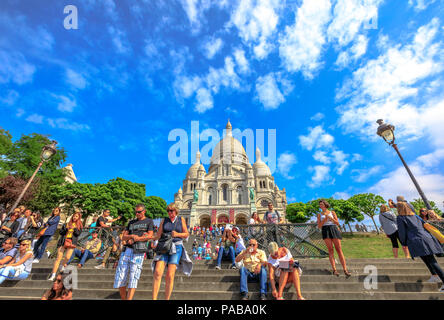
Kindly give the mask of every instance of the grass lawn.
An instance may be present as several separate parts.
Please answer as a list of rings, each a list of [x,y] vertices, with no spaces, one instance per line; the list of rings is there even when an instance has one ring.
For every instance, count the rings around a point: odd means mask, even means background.
[[[342,233],[342,246],[343,252],[346,258],[393,258],[392,248],[390,239],[384,234],[377,235],[376,233],[355,233],[352,235],[348,233]],[[404,254],[401,245],[398,252],[399,258],[403,258]],[[337,255],[335,251],[336,259]]]

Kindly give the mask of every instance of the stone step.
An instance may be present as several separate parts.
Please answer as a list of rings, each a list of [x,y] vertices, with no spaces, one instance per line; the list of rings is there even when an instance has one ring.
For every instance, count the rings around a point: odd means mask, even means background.
[[[411,267],[407,268],[392,268],[386,267],[377,269],[377,273],[380,275],[392,275],[413,274],[424,275],[429,274],[428,269],[424,266],[415,267],[416,268]],[[192,276],[195,275],[239,275],[239,270],[227,269],[216,270],[207,268],[203,269],[195,268],[192,272]],[[77,270],[78,274],[89,273],[87,274],[114,275],[115,273],[115,269],[104,269],[100,270],[88,267],[85,267]],[[307,268],[303,268],[303,275],[331,275],[331,268],[319,268],[313,269]],[[359,268],[349,267],[349,271],[355,276],[360,275],[368,275],[363,268]],[[34,267],[32,271],[33,274],[41,273],[48,274],[52,272],[52,268],[39,268]],[[144,267],[142,274],[153,274],[151,268]],[[340,275],[343,275],[342,269],[338,269]]]
[[[175,277],[175,282],[235,282],[239,282],[239,275],[214,275],[210,274],[204,275],[193,275],[189,277],[179,273]],[[304,274],[301,278],[302,283],[315,282],[327,282],[336,283],[344,281],[351,282],[362,282],[366,279],[367,275],[353,276],[347,279],[342,274],[339,278],[331,275],[308,275]],[[380,282],[426,282],[430,278],[430,274],[423,273],[425,274],[418,274],[386,275],[378,275],[377,279]],[[79,281],[103,281],[114,282],[114,274],[95,274],[81,273],[77,275]],[[47,280],[49,273],[35,273],[30,275],[30,280]],[[148,281],[153,278],[153,274],[141,274],[141,281]],[[9,282],[7,281],[2,285],[0,287]]]
[[[181,291],[201,291],[204,287],[209,295],[215,291],[239,292],[240,288],[239,281],[235,282],[185,282],[175,281],[173,289]],[[332,291],[349,292],[361,292],[366,291],[363,283],[353,282],[349,282],[347,281],[334,283],[310,282],[302,282],[302,288],[303,292],[310,292],[323,291],[328,292]],[[436,292],[441,286],[441,284],[435,283],[422,283],[416,282],[394,283],[386,283],[378,283],[377,292]],[[29,280],[13,283],[13,281],[0,288],[0,294],[13,288],[42,289],[49,289],[53,283],[46,280]],[[77,287],[83,289],[113,289],[113,281],[85,281],[79,280]],[[147,280],[141,279],[138,285],[138,289],[151,290],[153,283],[152,279]],[[258,283],[249,283],[249,290],[258,292],[260,288]],[[160,288],[164,288],[165,282],[163,278]],[[289,288],[284,291],[294,291],[294,288]]]
[[[363,292],[317,291],[303,293],[304,297],[311,300],[405,300],[444,300],[444,293],[438,292],[373,292],[375,291]],[[171,297],[172,300],[238,300],[240,296],[239,292],[214,291],[210,294],[206,291],[186,291],[174,290]],[[73,294],[73,299],[120,299],[119,292],[115,289],[76,289]],[[6,291],[2,291],[1,295],[7,299],[15,297],[41,297],[47,289],[35,288],[10,288]],[[148,300],[152,300],[152,291],[139,289],[135,294],[135,299]],[[293,292],[286,292],[283,297],[288,300],[295,300],[297,295]],[[250,291],[250,299],[259,299],[259,292],[255,291]],[[164,294],[163,289],[159,293],[159,298],[163,300]],[[267,294],[268,299],[273,299],[271,294]]]

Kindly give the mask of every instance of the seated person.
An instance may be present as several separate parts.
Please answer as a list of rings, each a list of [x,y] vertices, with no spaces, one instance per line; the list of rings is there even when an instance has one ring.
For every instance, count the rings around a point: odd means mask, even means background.
[[[242,251],[246,249],[243,238],[242,237],[239,232],[239,228],[235,227],[232,229],[233,235],[236,239],[235,248],[235,254],[236,256]]]
[[[123,232],[119,234],[115,234],[115,235],[112,239],[113,245],[108,247],[106,251],[101,265],[95,266],[96,269],[105,269],[109,258],[112,253],[116,258],[116,260],[114,264],[114,268],[116,267],[120,257],[120,253],[122,252],[123,246],[127,243],[124,241],[122,241]]]
[[[92,236],[92,240],[89,240],[86,244],[84,248],[76,248],[67,264],[71,264],[70,263],[74,257],[76,257],[80,258],[79,265],[78,263],[78,268],[82,268],[87,260],[94,258],[94,257],[99,251],[101,247],[102,243],[102,241],[98,238],[98,234],[97,231],[93,231]]]
[[[298,300],[305,300],[301,294],[300,283],[300,271],[299,264],[295,262],[289,250],[285,247],[279,248],[276,242],[270,242],[268,248],[270,255],[268,259],[268,266],[270,282],[273,296],[278,300],[284,300],[283,295],[284,286],[294,284],[296,291]],[[288,262],[288,268],[282,268],[282,265]],[[276,290],[276,282],[279,281],[279,291]]]
[[[260,282],[260,300],[266,300],[267,284],[267,273],[266,269],[267,263],[266,253],[262,250],[258,249],[258,245],[256,239],[250,239],[247,249],[242,251],[235,259],[236,263],[243,262],[243,266],[240,270],[240,286],[241,300],[248,300],[248,287],[247,282],[251,281]]]
[[[20,214],[19,212],[15,210],[11,215],[9,219],[3,223],[0,229],[0,243],[4,241],[6,239],[12,237],[13,233],[14,235],[18,229],[20,225],[20,222],[16,220],[18,219]]]
[[[9,263],[15,256],[18,250],[14,247],[16,246],[18,242],[17,238],[9,237],[11,238],[6,239],[2,244],[2,249],[0,249],[0,267],[2,267]]]
[[[235,259],[235,252],[234,247],[237,239],[235,235],[231,230],[231,229],[227,227],[224,231],[224,233],[222,239],[222,243],[219,249],[217,261],[216,266],[215,268],[220,270],[221,269],[221,265],[222,259],[230,259],[230,260],[232,264],[231,268],[236,270]]]
[[[23,280],[27,278],[31,272],[32,268],[33,258],[33,252],[31,249],[31,240],[22,240],[19,249],[16,254],[14,258],[6,265],[0,268],[0,284],[4,282],[6,279],[11,280]]]

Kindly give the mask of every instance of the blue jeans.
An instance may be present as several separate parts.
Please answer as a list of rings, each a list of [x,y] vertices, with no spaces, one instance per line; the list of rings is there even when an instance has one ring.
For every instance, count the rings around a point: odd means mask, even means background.
[[[15,273],[16,272],[14,268],[9,266],[1,269],[0,270],[0,284],[4,282],[6,279],[11,280],[22,280],[26,279],[29,275],[29,273],[25,271],[22,272],[19,276],[15,277],[13,276]]]
[[[233,266],[234,264],[235,266],[235,254],[233,246],[231,246],[230,245],[229,250],[226,250],[223,246],[219,249],[217,261],[217,265],[220,266],[223,258],[230,258]]]
[[[43,255],[43,254],[45,251],[46,247],[52,236],[44,235],[45,236],[41,236],[37,241],[34,247],[34,254],[35,258],[40,260]]]
[[[240,270],[240,292],[243,293],[243,292],[248,293],[248,287],[247,283],[250,282],[259,282],[260,284],[260,293],[262,294],[266,294],[267,290],[267,273],[266,268],[262,266],[259,274],[255,274],[249,271],[246,267],[242,267]]]
[[[70,259],[67,264],[69,265],[75,256],[76,257],[80,258],[79,265],[80,263],[83,267],[87,260],[94,258],[94,255],[89,250],[85,250],[82,255],[82,253],[81,250],[76,248],[73,253]]]

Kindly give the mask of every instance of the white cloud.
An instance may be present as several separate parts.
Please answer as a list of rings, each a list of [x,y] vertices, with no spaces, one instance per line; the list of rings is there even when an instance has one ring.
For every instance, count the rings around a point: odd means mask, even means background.
[[[338,57],[335,63],[335,65],[336,65],[341,69],[345,67],[351,63],[356,61],[366,52],[368,43],[368,39],[364,36],[363,35],[359,35],[356,40],[356,41],[352,47],[347,50],[341,52]]]
[[[215,93],[217,93],[222,85],[223,86],[238,89],[240,88],[240,79],[234,70],[235,64],[232,57],[226,57],[224,61],[224,68],[215,69],[211,67],[210,68],[205,80],[207,84],[209,89]]]
[[[426,9],[429,5],[433,4],[436,0],[409,0],[409,4],[410,6],[414,6],[415,11],[421,11]]]
[[[314,188],[318,187],[323,184],[331,183],[331,177],[329,173],[330,171],[330,166],[319,165],[312,168],[309,168],[310,171],[314,171],[314,173],[311,180],[308,184],[309,188]]]
[[[84,124],[77,123],[65,118],[59,118],[55,119],[49,118],[48,117],[47,122],[51,127],[56,128],[74,131],[87,131],[91,129],[88,125]]]
[[[130,47],[126,39],[126,34],[123,30],[116,29],[112,26],[108,26],[108,31],[111,36],[111,38],[112,42],[117,50],[117,52],[121,54],[125,54],[131,51]]]
[[[354,39],[362,28],[366,28],[377,19],[378,13],[378,7],[384,0],[338,0],[334,8],[333,13],[334,17],[332,22],[328,27],[327,32],[329,41],[337,41],[340,46],[346,46]]]
[[[254,51],[256,58],[261,59],[265,58],[269,53],[272,47],[268,41],[275,31],[279,20],[279,11],[282,7],[283,3],[279,0],[263,0],[259,1],[251,0],[239,1],[239,4],[232,13],[228,26],[236,26],[239,32],[239,37],[247,44],[254,47]]]
[[[293,165],[297,163],[297,160],[295,155],[289,152],[284,152],[286,153],[283,153],[279,156],[277,165],[278,169],[282,176],[286,178],[287,179],[294,179],[294,177],[289,175],[290,171],[293,166]]]
[[[359,154],[355,153],[352,156],[351,162],[354,163],[352,162],[361,161],[363,158],[363,156]]]
[[[6,83],[13,82],[18,85],[22,85],[32,81],[36,68],[34,65],[28,63],[22,53],[17,52],[7,51],[0,50],[0,84],[4,84]]]
[[[248,61],[245,56],[245,52],[243,50],[239,49],[235,49],[234,51],[234,55],[236,63],[239,68],[240,73],[244,74],[249,72],[249,65]]]
[[[197,112],[202,113],[208,110],[213,108],[213,98],[211,94],[208,89],[203,88],[201,88],[197,90],[196,98],[197,102],[195,109]]]
[[[325,36],[325,28],[331,17],[330,13],[331,5],[330,0],[320,0],[316,1],[310,0],[305,0],[300,8],[298,8],[295,18],[295,24],[292,26],[286,26],[284,34],[280,35],[279,44],[279,53],[282,61],[286,69],[291,72],[301,71],[306,78],[313,78],[313,74],[321,65],[320,59],[322,51],[322,48],[326,41]]]
[[[20,118],[21,117],[25,114],[25,110],[21,108],[18,108],[16,113],[16,117]]]
[[[57,95],[53,94],[53,97],[59,100],[58,106],[57,107],[59,111],[64,112],[73,112],[74,109],[77,105],[75,98],[71,97],[67,97],[63,95]]]
[[[359,133],[363,139],[377,139],[375,133],[376,127],[375,120],[379,118],[389,120],[396,114],[396,124],[397,137],[417,138],[423,135],[425,127],[418,125],[418,119],[423,119],[423,114],[427,113],[427,106],[421,105],[420,100],[415,102],[415,105],[405,102],[407,98],[426,99],[425,93],[419,97],[421,81],[444,70],[442,57],[444,53],[442,43],[432,43],[439,29],[439,21],[435,18],[428,24],[419,28],[412,41],[408,44],[391,46],[376,59],[368,61],[365,65],[354,72],[353,77],[346,82],[337,94],[337,99],[342,100],[349,99],[345,104],[336,109],[340,114],[339,123],[346,132]]]
[[[324,164],[328,164],[332,162],[331,161],[330,157],[328,157],[326,152],[324,151],[318,150],[313,154],[313,158],[317,161],[318,161]]]
[[[222,48],[224,43],[223,43],[222,39],[218,38],[214,38],[216,39],[211,39],[204,44],[203,46],[204,50],[204,54],[207,58],[211,60]]]
[[[33,114],[29,116],[25,119],[26,121],[38,124],[42,124],[43,122],[44,117],[41,115],[35,114]]]
[[[340,199],[347,200],[352,196],[349,193],[345,192],[336,192],[331,196],[335,199]]]
[[[6,105],[11,106],[15,104],[19,97],[19,95],[17,91],[13,90],[7,90],[4,97],[0,96],[0,102]]]
[[[86,79],[80,74],[76,72],[71,69],[67,69],[66,72],[66,81],[74,87],[78,89],[83,89],[86,87],[87,83]]]
[[[311,120],[318,121],[322,120],[325,116],[323,113],[319,112],[317,113],[309,119]]]
[[[335,150],[331,152],[331,153],[333,157],[333,161],[337,164],[336,170],[337,174],[342,175],[343,171],[346,169],[349,164],[349,163],[346,159],[348,158],[348,154],[345,154],[343,151],[339,150]]]
[[[191,97],[197,90],[200,86],[201,84],[201,80],[200,78],[196,76],[192,78],[185,76],[181,76],[177,78],[176,79],[173,85],[176,95],[180,97],[187,98]]]
[[[352,176],[352,179],[357,182],[363,182],[367,181],[370,177],[380,172],[383,168],[382,166],[378,165],[368,169],[354,169],[351,171],[354,176]]]
[[[328,147],[332,146],[334,142],[334,137],[327,133],[325,131],[321,126],[317,126],[313,128],[309,127],[309,132],[307,136],[300,135],[299,138],[300,145],[305,149],[310,151],[314,148]]]
[[[263,77],[259,77],[256,82],[256,89],[259,101],[263,104],[265,109],[276,109],[279,105],[285,101],[285,99],[283,95],[280,91],[278,87],[273,72]]]

